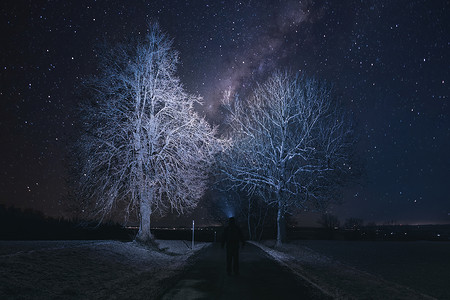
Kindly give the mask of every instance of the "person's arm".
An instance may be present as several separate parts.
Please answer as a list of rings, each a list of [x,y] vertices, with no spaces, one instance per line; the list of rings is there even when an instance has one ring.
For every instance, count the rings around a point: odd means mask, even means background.
[[[222,239],[221,248],[224,248],[226,242],[227,236],[227,229],[226,227],[222,235]]]
[[[239,232],[240,240],[242,243],[242,248],[243,248],[245,244],[245,240],[241,230],[239,228]]]

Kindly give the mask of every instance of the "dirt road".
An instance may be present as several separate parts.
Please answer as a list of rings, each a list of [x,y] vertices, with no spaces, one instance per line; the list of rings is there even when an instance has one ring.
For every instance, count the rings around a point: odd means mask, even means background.
[[[269,258],[263,251],[253,245],[247,244],[240,254],[240,276],[227,276],[225,264],[225,250],[221,249],[219,244],[216,243],[204,251],[193,266],[189,269],[177,283],[163,295],[161,299],[254,299],[328,299],[325,295],[291,273],[288,270]]]

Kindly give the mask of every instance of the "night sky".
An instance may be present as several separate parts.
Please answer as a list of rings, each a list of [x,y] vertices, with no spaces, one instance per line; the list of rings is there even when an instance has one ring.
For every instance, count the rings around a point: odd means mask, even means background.
[[[113,43],[146,33],[148,22],[158,21],[164,31],[174,38],[174,46],[180,53],[181,62],[178,73],[187,91],[203,96],[205,104],[201,110],[212,124],[220,124],[221,116],[218,106],[221,93],[228,88],[243,95],[275,70],[286,68],[333,83],[334,93],[353,115],[359,136],[357,152],[365,164],[365,173],[359,184],[346,188],[343,206],[331,208],[342,220],[348,217],[359,217],[366,221],[408,223],[450,223],[450,109],[449,105],[450,1],[255,1],[37,1],[5,0],[1,2],[0,113],[0,204],[38,210],[55,217],[69,215],[66,204],[68,164],[70,143],[77,130],[76,110],[82,81],[98,69],[98,45],[104,42]]]

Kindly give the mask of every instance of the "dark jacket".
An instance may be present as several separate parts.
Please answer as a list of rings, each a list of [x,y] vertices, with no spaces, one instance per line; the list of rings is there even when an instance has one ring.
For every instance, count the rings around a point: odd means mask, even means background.
[[[222,248],[226,245],[227,249],[230,250],[238,250],[239,248],[239,243],[242,242],[242,246],[244,246],[244,240],[241,229],[233,222],[235,221],[230,221],[230,223],[225,229],[223,235],[222,244]]]

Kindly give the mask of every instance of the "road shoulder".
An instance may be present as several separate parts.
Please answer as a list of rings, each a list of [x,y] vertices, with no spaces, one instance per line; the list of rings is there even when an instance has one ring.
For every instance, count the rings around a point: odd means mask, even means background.
[[[260,243],[256,242],[251,242],[280,264],[286,267],[294,274],[307,281],[320,290],[335,299],[424,299],[436,299],[432,297],[423,294],[401,285],[387,281],[380,277],[357,269],[353,267],[331,259],[306,247],[295,245],[285,244],[277,249],[275,246],[275,241],[265,241]]]

